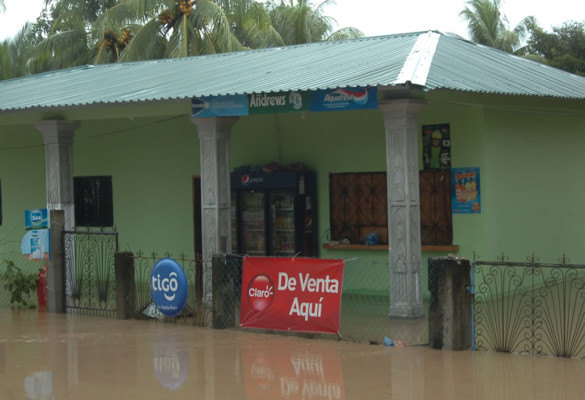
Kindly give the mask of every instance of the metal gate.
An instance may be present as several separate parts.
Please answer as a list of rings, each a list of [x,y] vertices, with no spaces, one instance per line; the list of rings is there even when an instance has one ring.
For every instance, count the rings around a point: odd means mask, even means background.
[[[475,289],[474,318],[474,334],[475,348],[506,352],[574,358],[585,358],[585,265],[573,264],[566,264],[564,257],[561,264],[536,263],[533,259],[524,263],[500,261],[496,262],[474,261],[472,268],[472,285]]]
[[[111,317],[116,317],[115,278],[115,254],[118,250],[118,232],[93,231],[63,231],[63,251],[66,277],[65,288],[65,305],[67,313],[77,313]]]

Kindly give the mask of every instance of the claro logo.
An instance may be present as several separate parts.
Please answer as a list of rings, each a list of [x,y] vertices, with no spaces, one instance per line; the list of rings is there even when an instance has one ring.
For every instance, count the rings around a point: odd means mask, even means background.
[[[153,291],[158,292],[163,292],[164,298],[168,301],[172,301],[175,299],[179,284],[177,278],[178,274],[175,272],[170,272],[169,276],[161,279],[160,273],[152,277],[152,287]]]
[[[274,285],[270,278],[265,275],[261,274],[256,276],[251,280],[247,291],[247,295],[249,303],[256,311],[262,311],[268,308],[272,303],[274,299]]]

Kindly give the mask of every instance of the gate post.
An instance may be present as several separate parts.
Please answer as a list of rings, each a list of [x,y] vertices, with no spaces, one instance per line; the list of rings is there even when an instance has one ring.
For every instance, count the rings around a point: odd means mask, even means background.
[[[50,229],[51,251],[50,260],[47,267],[47,311],[54,313],[65,313],[65,281],[66,277],[65,270],[65,265],[63,249],[63,232],[65,224],[65,212],[62,210],[50,210]]]
[[[116,298],[116,313],[117,319],[129,319],[134,317],[136,310],[135,302],[136,297],[135,290],[135,274],[133,253],[129,252],[117,252],[115,255],[115,276]]]
[[[451,255],[446,257],[434,258],[429,258],[429,289],[431,293],[429,308],[429,342],[431,347],[436,349],[459,350],[469,349],[471,345],[471,307],[472,301],[471,290],[471,266],[469,260],[455,257]]]

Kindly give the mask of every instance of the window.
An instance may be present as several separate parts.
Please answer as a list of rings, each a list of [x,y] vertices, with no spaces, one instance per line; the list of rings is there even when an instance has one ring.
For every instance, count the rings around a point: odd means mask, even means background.
[[[377,231],[379,236],[379,244],[388,244],[387,219],[387,185],[385,172],[373,172],[371,173],[344,173],[330,174],[330,214],[331,240],[340,241],[347,239],[353,244],[365,244],[367,234]],[[420,172],[421,241],[423,245],[446,245],[452,243],[452,236],[450,174],[450,170],[426,170]]]
[[[388,244],[387,225],[387,209],[386,176],[385,172],[374,172],[372,173],[346,173],[330,174],[330,213],[331,239],[338,241],[346,239],[353,243],[364,243],[368,234],[377,231],[379,235],[379,244]]]
[[[91,176],[87,177],[74,177],[75,222],[76,226],[97,227],[110,227],[114,225],[113,220],[113,201],[112,180],[111,176]]]

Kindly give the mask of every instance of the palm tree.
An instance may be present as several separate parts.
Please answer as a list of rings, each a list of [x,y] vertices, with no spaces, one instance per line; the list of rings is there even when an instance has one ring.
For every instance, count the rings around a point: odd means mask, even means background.
[[[120,32],[126,28],[132,37],[120,52],[119,60],[126,61],[155,58],[169,58],[243,50],[251,46],[256,46],[260,43],[276,43],[279,39],[270,27],[270,21],[265,9],[254,0],[121,0],[96,21],[93,32],[96,37],[106,33],[108,29],[114,32]]]
[[[274,28],[268,12],[264,4],[257,1],[241,0],[215,0],[224,11],[230,23],[231,31],[242,44],[247,48],[263,48],[283,45],[284,43],[280,35]]]
[[[335,21],[330,17],[323,15],[323,8],[328,5],[333,4],[335,0],[325,0],[314,8],[309,0],[297,0],[295,5],[295,0],[268,0],[266,4],[275,29],[279,32],[285,44],[288,45],[308,43],[327,40],[336,40],[360,37],[364,36],[362,32],[354,28],[345,28],[334,32],[332,26]]]
[[[45,0],[45,13],[50,13],[50,26],[49,35],[40,42],[29,63],[33,72],[39,72],[49,70],[65,68],[94,62],[95,51],[93,50],[97,44],[105,39],[96,38],[92,36],[92,27],[96,20],[109,8],[116,4],[118,0]]]
[[[510,31],[508,19],[501,12],[501,0],[469,0],[464,10],[460,12],[460,17],[468,23],[468,31],[472,40],[477,43],[492,47],[511,53],[517,52],[521,47],[527,31],[526,27],[529,20],[529,16],[522,21]]]
[[[0,80],[9,79],[21,76],[27,75],[30,73],[27,61],[28,61],[31,50],[30,44],[26,39],[32,25],[28,23],[13,37],[0,42]]]

